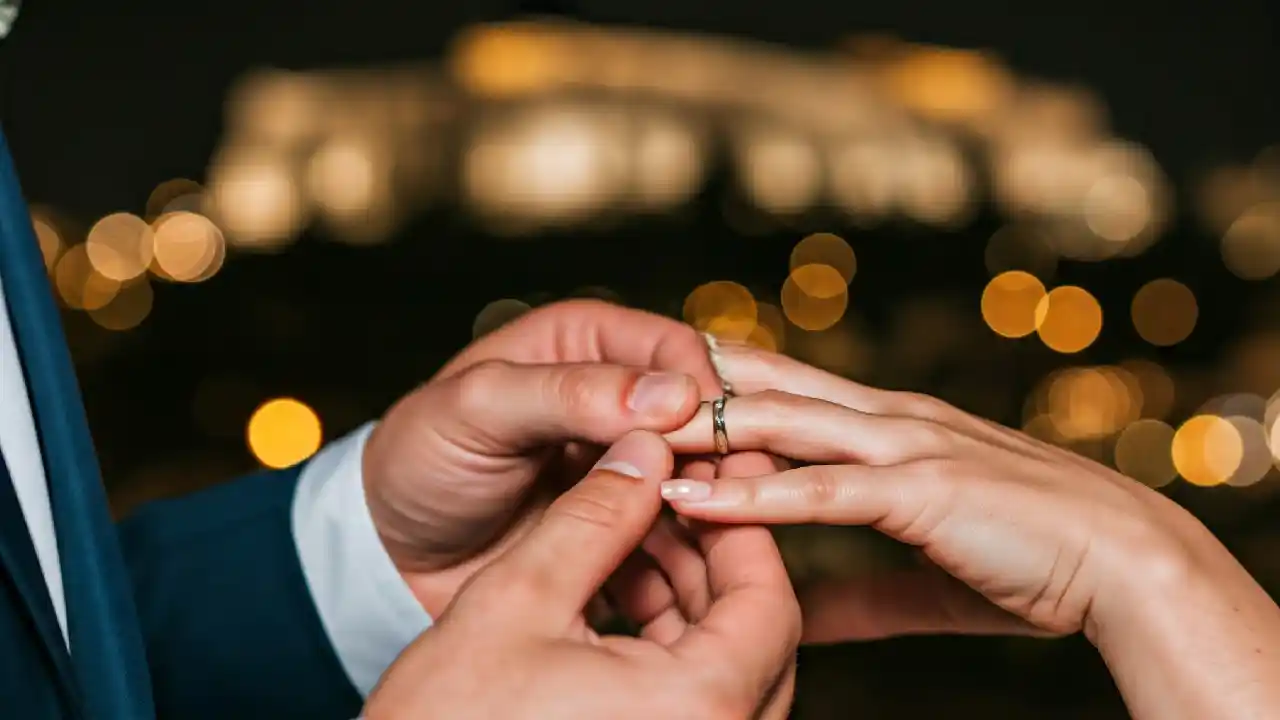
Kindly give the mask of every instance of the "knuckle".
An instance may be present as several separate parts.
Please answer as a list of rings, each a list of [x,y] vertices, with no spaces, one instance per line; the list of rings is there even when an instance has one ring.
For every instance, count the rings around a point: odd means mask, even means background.
[[[609,384],[602,382],[601,374],[597,368],[579,367],[570,367],[552,375],[549,391],[557,404],[568,410],[585,410],[599,406],[601,398],[617,390]]]
[[[839,504],[843,495],[843,483],[836,466],[811,466],[807,471],[805,480],[800,487],[801,500],[808,506],[819,508],[826,508]]]
[[[469,368],[455,379],[456,403],[460,412],[464,417],[473,413],[484,413],[490,411],[501,398],[501,393],[498,389],[503,378],[510,370],[512,364],[501,360],[486,360]]]
[[[905,412],[917,417],[932,420],[941,420],[947,418],[952,412],[951,406],[935,397],[917,392],[903,391],[895,393],[895,404]]]

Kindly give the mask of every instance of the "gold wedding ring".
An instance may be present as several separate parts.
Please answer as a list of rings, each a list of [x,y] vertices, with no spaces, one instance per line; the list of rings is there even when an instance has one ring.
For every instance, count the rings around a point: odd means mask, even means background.
[[[724,415],[726,402],[729,396],[725,395],[713,401],[711,405],[711,410],[713,429],[713,437],[715,449],[718,454],[727,455],[730,450]]]

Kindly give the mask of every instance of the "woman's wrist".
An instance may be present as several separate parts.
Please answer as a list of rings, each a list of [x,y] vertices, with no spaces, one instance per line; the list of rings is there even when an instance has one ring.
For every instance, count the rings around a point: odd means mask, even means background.
[[[1280,706],[1280,689],[1272,680],[1280,675],[1280,609],[1229,552],[1206,531],[1191,529],[1189,541],[1164,543],[1129,555],[1135,565],[1116,575],[1112,586],[1101,588],[1086,619],[1085,632],[1107,663],[1132,714],[1137,719],[1188,720],[1210,717],[1226,719],[1272,717]]]

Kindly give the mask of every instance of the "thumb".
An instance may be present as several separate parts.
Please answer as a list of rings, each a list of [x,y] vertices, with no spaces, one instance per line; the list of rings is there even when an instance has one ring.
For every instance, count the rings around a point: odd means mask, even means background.
[[[657,520],[661,506],[659,483],[670,474],[674,460],[669,448],[657,434],[639,431],[626,435],[613,446],[590,473],[551,505],[538,525],[486,571],[497,593],[520,596],[519,608],[511,608],[522,624],[561,626],[576,619],[605,582],[638,546]]]

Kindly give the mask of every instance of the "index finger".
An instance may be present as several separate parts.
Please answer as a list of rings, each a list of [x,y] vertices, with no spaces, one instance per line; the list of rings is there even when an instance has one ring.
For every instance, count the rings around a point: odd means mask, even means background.
[[[714,600],[706,617],[684,634],[672,649],[677,655],[692,660],[698,672],[716,674],[713,680],[753,693],[749,699],[755,703],[771,689],[794,656],[801,636],[800,608],[779,551],[771,533],[766,528],[755,526],[718,526],[698,528],[699,540],[706,558],[709,581]]]
[[[556,303],[536,309],[492,333],[459,359],[468,365],[488,359],[501,359],[517,363],[595,362],[626,365],[683,373],[694,378],[704,398],[718,397],[722,392],[722,383],[713,365],[704,339],[693,327],[668,317],[596,300],[576,299]],[[447,375],[460,370],[451,362],[440,374]]]

